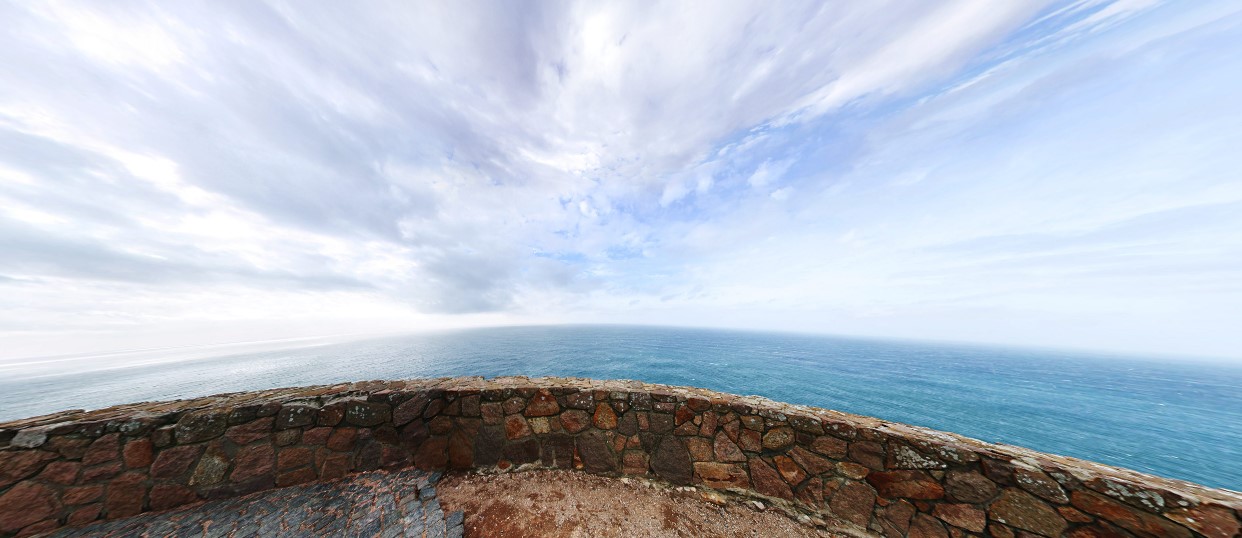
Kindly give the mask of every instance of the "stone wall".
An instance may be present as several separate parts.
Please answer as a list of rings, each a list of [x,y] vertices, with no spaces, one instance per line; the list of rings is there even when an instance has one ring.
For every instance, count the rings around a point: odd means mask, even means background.
[[[1023,536],[1225,538],[1239,535],[1242,494],[899,424],[831,411],[695,389],[619,381],[548,378],[454,378],[400,381],[380,381],[224,395],[191,400],[126,405],[90,412],[73,411],[0,424],[0,536],[25,535],[197,502],[383,468],[463,469],[478,468],[508,470],[532,466],[575,469],[597,474],[643,476],[760,497],[789,509],[823,518],[853,533],[899,537]]]

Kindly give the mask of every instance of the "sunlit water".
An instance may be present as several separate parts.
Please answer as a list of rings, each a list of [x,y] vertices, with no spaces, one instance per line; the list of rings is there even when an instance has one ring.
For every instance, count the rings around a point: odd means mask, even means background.
[[[93,408],[120,403],[190,397],[225,392],[357,380],[468,375],[546,375],[636,379],[650,382],[695,386],[829,408],[949,431],[989,441],[1007,443],[1242,491],[1242,367],[1226,364],[1101,356],[1041,350],[1023,350],[766,333],[665,328],[569,326],[476,329],[159,362],[157,352],[125,367],[89,370],[109,363],[108,358],[37,364],[0,364],[0,421],[73,408]]]

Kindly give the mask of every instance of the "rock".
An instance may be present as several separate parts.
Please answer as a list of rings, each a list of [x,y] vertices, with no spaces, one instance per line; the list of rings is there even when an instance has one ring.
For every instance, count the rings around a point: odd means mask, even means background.
[[[146,492],[145,477],[142,473],[132,472],[121,475],[108,484],[104,507],[107,519],[113,519],[133,516],[141,513]]]
[[[101,503],[96,503],[90,505],[84,506],[74,510],[67,519],[66,524],[70,526],[82,526],[94,521],[99,517],[102,507]]]
[[[317,427],[306,430],[303,434],[302,439],[303,444],[315,446],[320,446],[325,445],[329,437],[333,431],[333,429],[329,427]]]
[[[986,526],[986,515],[983,510],[969,504],[937,504],[932,515],[951,525],[973,532],[983,532]]]
[[[778,427],[770,430],[762,437],[762,444],[765,449],[772,450],[780,450],[793,444],[795,440],[795,435],[793,429],[786,427]]]
[[[522,441],[507,444],[502,451],[505,459],[515,464],[519,465],[538,462],[540,458],[540,447],[538,441],[533,438],[529,438]]]
[[[571,435],[554,433],[546,437],[542,441],[542,459],[544,466],[549,467],[563,469],[572,469],[574,466],[574,457],[575,453],[574,444],[574,439]]]
[[[775,469],[763,460],[757,457],[750,457],[748,463],[753,490],[767,496],[789,500],[793,499],[792,491]]]
[[[188,446],[177,446],[160,451],[151,467],[151,477],[156,478],[173,478],[184,474],[197,459],[204,449],[202,445],[190,445]]]
[[[84,469],[79,477],[78,482],[84,484],[96,482],[109,479],[119,474],[123,468],[121,462],[117,461],[115,462],[105,463],[90,467]]]
[[[666,436],[658,445],[651,458],[651,469],[656,475],[673,484],[682,485],[690,483],[693,472],[689,453],[682,440],[673,436]]]
[[[716,461],[727,462],[741,462],[746,461],[746,457],[738,446],[728,438],[724,432],[721,432],[716,435],[713,445],[713,450]]]
[[[549,434],[551,427],[551,423],[547,417],[536,417],[534,418],[530,418],[528,421],[534,434],[539,435]]]
[[[270,417],[266,417],[228,428],[225,434],[226,438],[239,445],[245,445],[266,438],[272,431],[275,418]]]
[[[942,498],[945,492],[941,485],[924,472],[912,470],[898,470],[885,472],[871,472],[866,477],[866,481],[873,486],[882,497],[930,500]]]
[[[799,485],[808,478],[807,474],[791,457],[780,455],[773,458],[774,462],[779,473],[791,487],[795,487]]]
[[[511,440],[521,439],[532,435],[533,433],[527,421],[523,416],[515,414],[506,417],[505,422],[506,437]]]
[[[989,508],[989,517],[993,520],[1014,527],[1030,531],[1048,537],[1059,537],[1069,526],[1056,510],[1037,498],[1021,490],[1012,488],[1006,488],[1001,495]]]
[[[534,394],[530,399],[525,409],[525,415],[529,417],[545,417],[555,415],[561,410],[555,396],[549,391],[545,389],[541,389]]]
[[[860,464],[849,462],[838,462],[835,467],[837,474],[850,479],[857,480],[864,479],[871,471],[870,469]]]
[[[118,460],[120,456],[120,451],[119,434],[114,433],[106,435],[95,440],[88,448],[82,458],[82,465],[89,466]]]
[[[228,460],[223,456],[213,452],[209,452],[201,457],[189,481],[189,485],[212,485],[217,484],[223,481],[228,471],[229,465]]]
[[[41,446],[47,441],[48,437],[46,430],[39,428],[32,428],[19,431],[10,441],[9,445],[16,448],[36,448]]]
[[[737,442],[740,448],[746,452],[758,453],[762,450],[761,435],[758,431],[746,429],[742,429],[737,435]]]
[[[275,431],[312,425],[315,421],[320,409],[308,405],[290,404],[288,405],[282,405],[276,416],[274,427]]]
[[[400,427],[420,417],[430,401],[429,397],[425,393],[421,393],[399,405],[392,411],[392,421],[394,426]]]
[[[1238,535],[1240,530],[1239,522],[1228,509],[1216,506],[1200,506],[1175,510],[1166,513],[1165,517],[1180,523],[1209,538],[1230,538]]]
[[[102,497],[104,489],[104,485],[89,485],[66,488],[62,500],[67,506],[80,505],[90,503],[98,500]]]
[[[1103,518],[1124,529],[1140,535],[1177,538],[1189,538],[1193,535],[1189,530],[1165,518],[1151,514],[1096,493],[1085,491],[1074,491],[1071,495],[1071,505],[1088,513]]]
[[[703,413],[699,429],[699,434],[700,436],[709,438],[715,435],[718,424],[718,415],[712,411],[707,413]]]
[[[310,448],[302,447],[289,447],[281,450],[278,455],[277,460],[277,468],[280,470],[287,470],[311,464],[313,457],[313,453]]]
[[[197,494],[189,488],[178,484],[156,484],[151,489],[149,494],[150,498],[150,506],[151,510],[156,511],[164,510],[191,503],[196,502],[198,498]]]
[[[848,457],[853,461],[874,470],[884,470],[885,454],[883,446],[878,443],[870,441],[857,441],[849,444]]]
[[[414,463],[415,467],[425,470],[437,470],[442,469],[448,464],[447,446],[448,440],[444,437],[431,437],[421,444],[415,453],[414,458]]]
[[[817,509],[824,504],[824,492],[823,481],[818,478],[810,478],[802,487],[795,490],[795,499],[807,506]]]
[[[22,528],[42,520],[54,517],[61,507],[56,501],[55,492],[47,486],[32,482],[21,482],[11,488],[0,496],[0,532],[7,533],[15,533]]]
[[[592,393],[588,391],[583,391],[568,395],[566,399],[566,407],[579,410],[590,410],[594,408],[595,401]]]
[[[272,443],[276,446],[286,446],[295,444],[300,440],[302,433],[302,429],[290,429],[277,432],[273,437]]]
[[[305,467],[278,474],[275,483],[276,487],[284,487],[311,482],[316,480],[317,476],[313,468]]]
[[[599,431],[590,431],[578,437],[577,448],[584,468],[587,472],[598,473],[616,472],[617,468],[617,459],[609,445],[609,441],[604,433]]]
[[[916,512],[916,508],[910,503],[904,500],[900,500],[890,504],[884,508],[882,517],[897,530],[899,535],[904,536],[908,530],[911,523],[911,519]]]
[[[991,500],[1000,491],[997,485],[982,475],[975,472],[951,471],[946,475],[945,482],[946,490],[951,498],[958,501],[970,503],[981,503]]]
[[[344,421],[349,424],[361,427],[374,427],[391,421],[391,408],[386,404],[361,401],[352,401],[345,404],[345,410]]]
[[[672,430],[674,426],[672,416],[668,414],[658,413],[652,413],[650,416],[650,431],[657,433],[666,433]]]
[[[938,520],[926,514],[919,513],[914,516],[908,534],[908,538],[947,538],[949,536],[944,527]]]
[[[742,489],[747,489],[749,485],[749,480],[745,470],[740,465],[727,463],[697,462],[693,464],[695,476],[702,480],[704,484],[712,488],[719,489],[733,488]]]
[[[355,428],[344,427],[336,428],[329,436],[326,445],[329,449],[341,452],[352,451],[357,437],[357,431]]]
[[[174,430],[177,443],[182,444],[195,443],[212,439],[221,436],[224,432],[228,424],[228,414],[224,412],[208,410],[188,413],[179,420]]]
[[[692,461],[701,462],[708,462],[713,460],[713,443],[706,439],[698,437],[693,437],[686,440],[687,448],[690,454]]]
[[[1066,533],[1066,538],[1131,538],[1134,536],[1127,532],[1109,524],[1104,522],[1099,522],[1092,525],[1075,528]]]
[[[1060,504],[1065,504],[1069,502],[1069,498],[1059,484],[1050,477],[1040,471],[1030,469],[1016,468],[1013,473],[1013,477],[1018,486],[1031,493],[1046,500]]]
[[[56,461],[48,464],[36,479],[46,482],[67,485],[74,483],[82,464],[76,462]]]
[[[842,459],[846,457],[848,446],[847,442],[828,435],[823,435],[815,438],[810,448],[818,453],[833,459]]]
[[[564,429],[570,433],[577,433],[582,431],[591,425],[591,416],[584,411],[576,409],[569,409],[562,413],[559,418]]]
[[[829,472],[835,468],[835,464],[831,461],[819,456],[804,448],[797,446],[789,450],[788,454],[811,475],[818,475]]]
[[[617,417],[612,407],[604,403],[600,403],[596,407],[593,419],[594,424],[597,428],[605,430],[610,430],[617,427]]]
[[[943,469],[947,467],[945,463],[930,457],[926,456],[909,446],[903,445],[890,446],[891,467],[901,469]]]
[[[133,468],[144,468],[152,464],[153,460],[153,444],[150,439],[144,438],[140,438],[131,441],[125,444],[123,451],[123,460],[126,467]]]
[[[864,483],[860,482],[847,480],[837,491],[829,503],[829,507],[832,514],[839,518],[853,523],[865,529],[870,521],[876,498],[875,492]]]

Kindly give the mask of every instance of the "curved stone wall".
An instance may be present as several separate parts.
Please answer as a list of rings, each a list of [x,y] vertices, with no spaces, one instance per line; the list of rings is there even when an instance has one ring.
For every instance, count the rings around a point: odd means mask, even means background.
[[[696,389],[620,381],[550,378],[452,378],[367,382],[222,395],[191,400],[126,405],[90,412],[73,411],[0,424],[0,536],[24,535],[271,488],[340,477],[352,472],[386,468],[460,469],[479,468],[506,470],[531,466],[576,469],[596,474],[645,476],[761,497],[784,507],[823,518],[854,534],[955,538],[972,535],[1018,538],[1023,536],[1225,538],[1239,535],[1242,495],[1101,465],[854,415]]]

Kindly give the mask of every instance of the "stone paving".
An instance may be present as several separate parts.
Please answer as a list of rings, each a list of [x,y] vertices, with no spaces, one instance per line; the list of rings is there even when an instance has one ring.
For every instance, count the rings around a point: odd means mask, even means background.
[[[407,470],[398,472],[368,472],[336,481],[275,489],[238,498],[219,500],[169,512],[145,514],[74,529],[64,529],[50,536],[59,537],[273,537],[331,536],[354,537],[461,537],[463,533],[463,515],[461,511],[445,514],[436,497],[435,485],[441,474]]]

